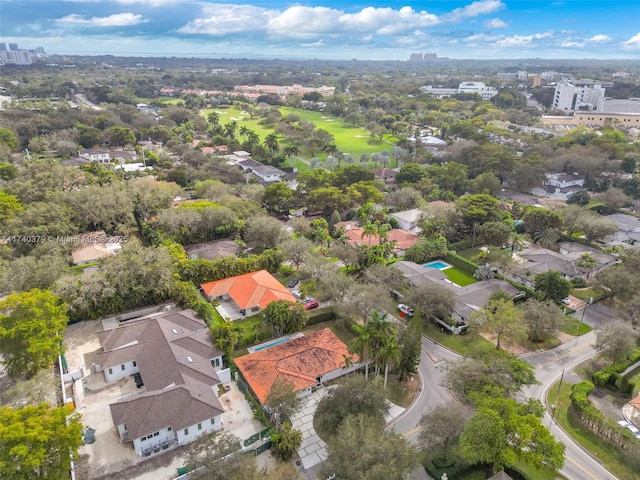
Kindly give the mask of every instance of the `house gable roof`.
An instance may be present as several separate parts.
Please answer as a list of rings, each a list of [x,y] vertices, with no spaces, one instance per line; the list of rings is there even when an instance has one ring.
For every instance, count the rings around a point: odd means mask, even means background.
[[[358,356],[350,353],[346,345],[329,329],[325,329],[294,339],[282,344],[243,356],[235,359],[236,365],[260,402],[264,405],[274,383],[278,380],[291,383],[296,391],[315,385],[318,377],[337,369],[345,365],[345,357],[350,357],[354,363],[359,360]]]
[[[296,302],[295,298],[290,291],[269,273],[265,270],[258,271],[232,277],[212,282],[201,284],[201,288],[209,298],[213,298],[225,295],[229,295],[240,309],[245,309],[257,306],[263,309],[272,301],[281,300]]]
[[[179,429],[219,415],[224,411],[212,387],[221,383],[209,359],[220,357],[223,353],[212,343],[206,323],[189,311],[164,313],[140,320],[135,320],[110,330],[98,331],[98,338],[103,348],[98,354],[99,363],[105,369],[135,360],[147,392],[109,405],[115,425],[126,424],[130,439],[135,439],[169,426]]]

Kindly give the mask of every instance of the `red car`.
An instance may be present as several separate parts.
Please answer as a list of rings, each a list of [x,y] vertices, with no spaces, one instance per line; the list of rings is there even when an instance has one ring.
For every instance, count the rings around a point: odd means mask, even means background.
[[[306,303],[305,302],[304,309],[307,310],[314,309],[319,307],[319,305],[318,301],[314,300],[311,300]]]

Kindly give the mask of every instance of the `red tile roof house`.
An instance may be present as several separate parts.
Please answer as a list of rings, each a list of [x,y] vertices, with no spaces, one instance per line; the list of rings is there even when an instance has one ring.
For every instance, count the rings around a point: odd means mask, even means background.
[[[265,308],[271,302],[277,300],[287,300],[293,302],[297,301],[290,291],[269,273],[265,270],[257,271],[220,280],[201,284],[201,288],[208,300],[211,301],[215,299],[223,300],[230,299],[235,303],[239,310],[251,311],[255,312]]]
[[[348,239],[347,242],[354,246],[364,245],[369,246],[378,245],[380,242],[380,237],[377,235],[368,236],[363,234],[363,228],[356,225],[350,222],[341,222],[336,224],[336,227],[344,227],[344,232]],[[396,242],[393,250],[394,256],[399,257],[404,256],[406,250],[420,241],[420,237],[405,230],[399,229],[393,229],[388,232],[387,237],[389,242]]]
[[[138,320],[132,320],[115,328],[98,332],[97,336],[103,349],[98,354],[97,371],[103,371],[107,382],[114,382],[139,372],[145,392],[125,397],[110,405],[111,414],[122,442],[132,442],[137,455],[146,456],[153,450],[160,451],[174,443],[182,446],[202,435],[222,428],[221,414],[225,412],[217,397],[217,385],[231,381],[229,369],[223,369],[222,359],[223,353],[214,345],[205,322],[195,316],[192,310],[160,313]]]
[[[243,378],[260,403],[264,405],[274,384],[278,380],[293,384],[294,389],[300,397],[311,393],[312,387],[317,386],[329,380],[334,379],[362,368],[363,364],[359,363],[359,357],[349,352],[347,347],[330,329],[326,328],[291,340],[284,343],[236,358],[235,363]]]

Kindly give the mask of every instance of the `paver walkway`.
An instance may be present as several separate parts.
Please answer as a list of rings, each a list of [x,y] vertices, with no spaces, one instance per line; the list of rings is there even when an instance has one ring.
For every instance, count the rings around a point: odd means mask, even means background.
[[[292,427],[303,432],[303,440],[301,446],[298,451],[304,471],[327,459],[327,444],[318,436],[313,427],[313,419],[318,403],[328,392],[333,387],[323,388],[314,392],[308,396],[304,398],[301,408],[296,414],[292,416]],[[389,402],[390,408],[385,420],[388,423],[394,418],[403,413],[405,409]]]

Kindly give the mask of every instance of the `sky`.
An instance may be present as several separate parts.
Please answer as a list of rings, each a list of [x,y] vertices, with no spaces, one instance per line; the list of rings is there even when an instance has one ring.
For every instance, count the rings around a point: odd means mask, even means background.
[[[640,59],[640,2],[636,0],[589,0],[531,1],[527,0],[427,1],[400,0],[372,1],[304,0],[300,2],[272,0],[0,0],[0,42],[17,42],[21,48],[43,47],[49,53],[76,55],[223,57],[246,56],[312,58],[331,60],[347,59],[372,60],[407,60],[411,53],[433,52],[439,56],[461,59],[560,58]]]

